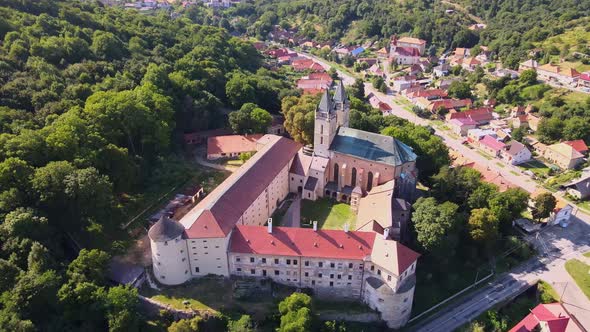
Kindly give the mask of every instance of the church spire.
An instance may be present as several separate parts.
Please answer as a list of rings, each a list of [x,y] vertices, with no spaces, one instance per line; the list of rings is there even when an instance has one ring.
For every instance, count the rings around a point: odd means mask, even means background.
[[[337,87],[335,91],[334,100],[337,103],[343,103],[343,104],[347,102],[347,98],[345,90],[343,84],[342,80],[340,80]]]
[[[319,105],[318,107],[318,111],[326,113],[330,113],[332,111],[332,107],[331,98],[328,91],[326,90],[323,95]]]

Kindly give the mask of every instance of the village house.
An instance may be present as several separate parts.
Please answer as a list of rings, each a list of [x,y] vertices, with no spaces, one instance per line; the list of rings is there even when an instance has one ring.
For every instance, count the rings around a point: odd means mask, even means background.
[[[574,87],[577,85],[577,81],[580,74],[579,72],[572,68],[562,68],[559,66],[548,63],[544,65],[537,67],[538,78],[540,81],[557,83],[560,84]]]
[[[467,136],[468,140],[472,143],[476,143],[480,141],[484,136],[490,136],[496,139],[497,135],[495,131],[491,129],[486,129],[474,128],[476,129],[471,129],[467,131]]]
[[[518,69],[519,71],[520,72],[531,69],[536,71],[539,66],[537,61],[533,60],[532,58],[521,63],[520,64]]]
[[[442,99],[438,100],[429,101],[428,107],[424,108],[433,113],[437,113],[441,110],[445,112],[452,110],[456,110],[467,107],[471,107],[472,101],[469,99]]]
[[[508,331],[511,332],[531,332],[535,331],[552,332],[581,332],[586,330],[579,326],[577,320],[571,319],[569,312],[565,309],[561,303],[557,303],[545,304],[541,303],[531,310],[529,314],[525,317],[517,324]]]
[[[424,52],[426,42],[422,40],[408,37],[404,37],[399,39],[394,35],[391,40],[390,45],[390,59],[400,65],[409,65],[416,64],[420,61],[420,57]]]
[[[509,144],[508,143],[505,147],[501,152],[501,156],[503,160],[504,160],[508,163],[513,165],[517,165],[527,161],[531,160],[532,154],[530,150],[523,144],[517,141],[512,140]]]
[[[212,160],[222,158],[237,158],[243,153],[251,153],[256,151],[257,145],[257,141],[264,135],[257,134],[252,135],[233,135],[209,137],[207,140],[207,159]]]
[[[307,76],[303,77],[297,81],[297,88],[303,90],[304,94],[308,93],[311,91],[323,91],[329,89],[332,85],[333,81],[331,77],[328,73],[322,72],[313,72]]]
[[[466,58],[470,56],[471,50],[470,48],[456,48],[453,52],[454,57],[462,58]]]
[[[567,141],[563,141],[563,143],[568,145],[575,149],[576,151],[585,156],[589,155],[588,154],[588,147],[584,141],[585,140],[579,139],[577,140]]]
[[[448,122],[450,127],[455,134],[462,136],[466,136],[468,131],[477,127],[477,123],[473,120],[470,118],[454,118],[456,119],[452,119]]]
[[[487,124],[493,119],[493,115],[492,108],[487,106],[481,107],[464,111],[454,112],[450,112],[446,115],[446,119],[449,120],[459,118],[469,118],[476,122],[478,125],[482,125]]]
[[[572,169],[583,163],[584,156],[570,145],[569,145],[562,142],[547,146],[544,153],[544,157],[554,163],[558,166],[563,169]]]
[[[320,64],[311,59],[304,58],[304,59],[293,60],[292,59],[291,64],[294,70],[299,72],[304,71],[321,72],[325,72],[325,71],[324,67]]]
[[[436,77],[440,77],[447,76],[449,73],[451,68],[449,64],[445,63],[443,63],[433,68],[433,75]]]
[[[404,76],[399,76],[394,78],[393,81],[393,90],[397,92],[400,92],[408,88],[417,83],[417,77],[414,75],[406,75]]]
[[[430,89],[426,90],[420,90],[409,92],[408,92],[404,95],[413,102],[417,99],[420,98],[424,98],[430,101],[430,100],[434,100],[446,98],[448,95],[447,91],[440,89]]]
[[[564,185],[568,194],[575,198],[579,200],[584,200],[590,197],[590,174],[587,173],[580,178],[572,181]]]
[[[479,147],[487,153],[495,157],[499,157],[501,152],[505,147],[505,144],[499,141],[495,138],[491,136],[487,135],[483,136],[478,142]]]
[[[384,72],[379,64],[380,63],[374,63],[368,70],[367,68],[367,73],[372,76],[377,76],[385,78],[385,76],[386,76]]]
[[[463,69],[469,71],[474,71],[477,67],[481,66],[482,62],[481,61],[477,59],[472,57],[467,57],[469,58],[462,59],[459,64],[460,64]]]
[[[581,89],[585,92],[590,92],[590,72],[583,72],[578,78],[578,83],[577,87]]]
[[[389,57],[389,53],[385,47],[382,48],[376,51],[377,56],[382,59],[385,59]]]

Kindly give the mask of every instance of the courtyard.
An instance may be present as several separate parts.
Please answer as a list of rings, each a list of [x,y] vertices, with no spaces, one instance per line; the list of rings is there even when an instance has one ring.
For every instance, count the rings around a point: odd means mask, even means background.
[[[333,200],[325,198],[321,198],[316,201],[302,200],[301,205],[301,223],[302,227],[312,227],[312,221],[318,221],[318,229],[343,229],[345,224],[349,224],[349,230],[355,230],[356,219],[356,215],[351,209],[349,204],[337,202]]]

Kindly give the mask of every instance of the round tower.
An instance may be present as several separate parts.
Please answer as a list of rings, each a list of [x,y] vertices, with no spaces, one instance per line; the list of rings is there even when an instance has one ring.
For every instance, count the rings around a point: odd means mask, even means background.
[[[164,215],[160,220],[153,225],[148,232],[152,252],[153,272],[156,279],[161,283],[167,285],[176,285],[184,283],[191,277],[186,240],[182,238],[184,231],[184,226],[178,222]]]

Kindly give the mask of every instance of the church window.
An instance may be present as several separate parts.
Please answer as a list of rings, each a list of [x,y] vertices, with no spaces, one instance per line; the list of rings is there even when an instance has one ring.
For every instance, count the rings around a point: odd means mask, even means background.
[[[320,144],[323,144],[323,136],[321,136],[320,139]]]
[[[367,191],[370,191],[372,189],[373,183],[373,173],[371,172],[368,173],[367,187]]]
[[[357,172],[356,168],[353,167],[352,170],[351,182],[351,186],[354,188],[356,186],[357,178]]]
[[[323,134],[323,125],[321,125],[321,134]]]

